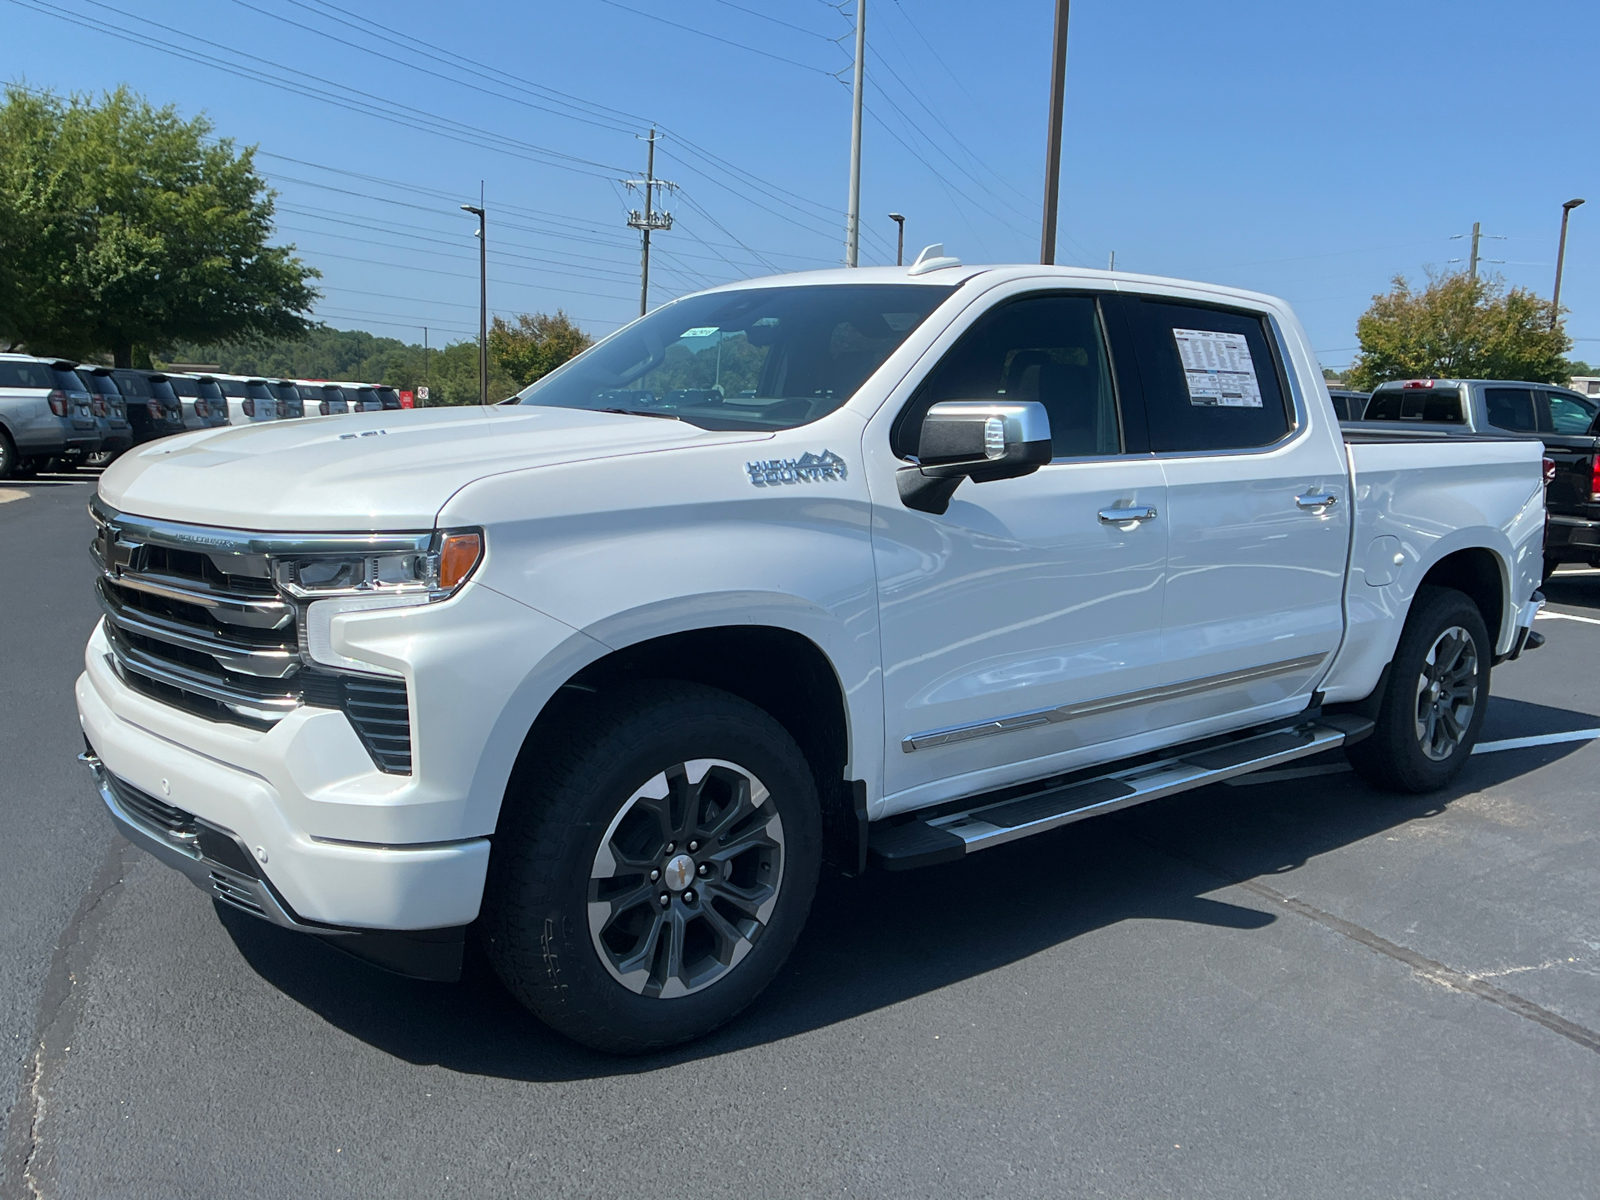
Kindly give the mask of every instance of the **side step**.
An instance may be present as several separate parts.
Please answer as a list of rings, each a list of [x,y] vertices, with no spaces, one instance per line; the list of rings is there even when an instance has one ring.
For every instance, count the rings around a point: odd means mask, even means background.
[[[1074,822],[1279,765],[1361,740],[1373,730],[1372,720],[1341,713],[1190,751],[1179,748],[1167,757],[1093,778],[1017,797],[996,800],[982,795],[960,810],[899,823],[877,822],[869,830],[869,852],[878,865],[888,870],[904,870],[952,861],[971,853],[1047,831]]]

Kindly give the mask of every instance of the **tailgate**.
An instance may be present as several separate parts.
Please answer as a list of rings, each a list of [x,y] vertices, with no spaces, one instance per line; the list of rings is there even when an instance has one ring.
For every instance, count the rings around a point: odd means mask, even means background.
[[[1548,487],[1546,497],[1547,508],[1552,514],[1600,521],[1600,505],[1593,501],[1594,458],[1600,445],[1600,438],[1586,435],[1543,434],[1545,453],[1556,465],[1555,479]]]

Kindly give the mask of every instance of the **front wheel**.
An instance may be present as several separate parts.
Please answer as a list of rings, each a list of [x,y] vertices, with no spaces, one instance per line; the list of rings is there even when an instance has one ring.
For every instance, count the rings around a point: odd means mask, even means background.
[[[616,1054],[656,1050],[702,1035],[733,1017],[763,990],[787,958],[808,914],[820,867],[820,818],[816,790],[807,762],[789,734],[769,714],[727,693],[690,683],[654,682],[624,685],[568,710],[535,764],[520,771],[507,792],[486,889],[484,923],[488,956],[508,988],[543,1021],[581,1043]]]
[[[1479,735],[1488,703],[1492,648],[1480,611],[1468,595],[1450,588],[1425,587],[1417,593],[1394,657],[1372,736],[1349,748],[1348,756],[1355,769],[1371,784],[1389,791],[1424,793],[1446,786],[1463,768]]]

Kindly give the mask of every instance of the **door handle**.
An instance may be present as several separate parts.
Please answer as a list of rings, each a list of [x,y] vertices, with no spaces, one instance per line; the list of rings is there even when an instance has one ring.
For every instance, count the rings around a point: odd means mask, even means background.
[[[1302,495],[1296,497],[1296,505],[1303,510],[1325,510],[1336,505],[1338,498],[1336,494],[1329,492],[1323,493],[1310,493]]]
[[[1138,508],[1106,508],[1098,511],[1099,522],[1110,525],[1135,524],[1156,518],[1157,509],[1147,506]]]

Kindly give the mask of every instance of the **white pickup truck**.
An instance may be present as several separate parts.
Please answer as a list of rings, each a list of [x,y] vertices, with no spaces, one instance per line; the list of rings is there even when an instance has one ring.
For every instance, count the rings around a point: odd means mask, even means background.
[[[126,454],[103,475],[93,507],[101,621],[76,688],[88,762],[119,829],[228,905],[424,979],[456,977],[469,925],[508,988],[548,1024],[589,1045],[627,1053],[697,1036],[731,1018],[772,980],[802,929],[823,864],[848,872],[934,864],[1130,805],[1342,746],[1365,778],[1392,790],[1437,789],[1461,768],[1483,722],[1492,665],[1521,652],[1539,604],[1544,506],[1537,441],[1340,431],[1308,339],[1282,301],[1222,287],[1051,266],[970,267],[927,253],[914,265],[775,277],[689,295],[639,319],[502,405],[346,416],[177,435]]]

